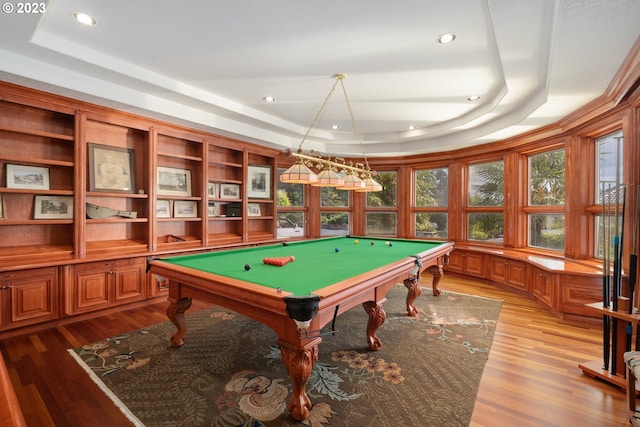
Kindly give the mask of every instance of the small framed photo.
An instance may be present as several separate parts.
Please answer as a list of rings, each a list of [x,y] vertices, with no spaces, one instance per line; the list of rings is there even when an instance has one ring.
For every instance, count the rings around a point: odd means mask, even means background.
[[[208,182],[207,187],[207,194],[209,198],[217,198],[216,183],[212,182]]]
[[[135,189],[134,149],[121,148],[91,143],[88,144],[89,164],[89,182],[91,191],[134,193]]]
[[[256,216],[261,216],[261,209],[260,204],[256,203],[248,203],[247,211],[247,215],[251,217],[251,216],[255,217]]]
[[[207,211],[208,217],[216,217],[217,213],[217,210],[215,202],[209,201],[208,204]]]
[[[226,184],[222,183],[224,184],[220,184],[220,191],[219,198],[224,199],[240,199],[240,186],[237,184]]]
[[[191,171],[186,169],[181,169],[157,166],[158,195],[179,196],[192,196],[191,183]]]
[[[197,201],[189,201],[177,200],[173,203],[174,207],[174,211],[173,218],[195,218],[198,216],[197,205]]]
[[[7,183],[7,188],[31,189],[40,190],[50,190],[49,173],[49,168],[20,165],[7,164],[6,167],[7,175],[6,179]]]
[[[1,193],[0,195],[0,220],[7,219],[6,205],[4,196]]]
[[[74,211],[73,200],[73,196],[54,196],[36,195],[34,202],[34,219],[72,219]]]
[[[271,199],[271,178],[272,170],[270,166],[248,166],[248,197],[252,198]]]
[[[156,217],[159,218],[171,218],[171,204],[169,200],[157,200],[156,205]]]

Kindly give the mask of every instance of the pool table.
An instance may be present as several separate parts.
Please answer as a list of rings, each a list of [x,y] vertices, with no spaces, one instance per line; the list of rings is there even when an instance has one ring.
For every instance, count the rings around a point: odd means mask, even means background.
[[[294,419],[302,421],[308,418],[311,403],[306,393],[306,385],[318,355],[318,347],[324,334],[331,333],[331,328],[322,330],[341,313],[361,303],[369,317],[366,332],[369,349],[378,350],[383,345],[375,333],[378,327],[384,323],[386,315],[382,305],[386,299],[386,292],[397,283],[403,282],[408,290],[406,303],[408,316],[417,316],[417,309],[412,304],[422,291],[419,283],[420,273],[427,270],[433,274],[432,289],[435,296],[439,294],[438,283],[443,274],[442,268],[454,246],[452,242],[341,236],[228,250],[160,259],[149,259],[148,270],[160,280],[168,280],[169,304],[167,315],[178,329],[171,338],[171,344],[175,347],[183,346],[186,335],[185,311],[190,307],[192,298],[203,299],[259,321],[276,332],[283,362],[291,379],[292,393],[288,407]],[[283,266],[264,263],[270,259],[282,260]]]

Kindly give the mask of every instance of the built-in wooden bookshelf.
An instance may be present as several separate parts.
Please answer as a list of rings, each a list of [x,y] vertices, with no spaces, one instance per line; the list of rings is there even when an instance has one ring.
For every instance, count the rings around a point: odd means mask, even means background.
[[[275,241],[274,175],[277,151],[254,145],[0,82],[0,263],[0,337],[60,322],[70,316],[83,316],[165,295],[165,287],[146,272],[146,260],[150,257],[212,250],[225,247]],[[248,197],[252,186],[248,182],[251,165],[269,173],[260,197]],[[248,215],[248,207],[259,210],[259,214]]]

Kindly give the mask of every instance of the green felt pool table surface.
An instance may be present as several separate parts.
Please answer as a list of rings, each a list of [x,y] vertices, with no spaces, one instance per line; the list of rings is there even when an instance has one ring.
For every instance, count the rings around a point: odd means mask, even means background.
[[[161,260],[173,264],[276,289],[280,287],[283,291],[298,295],[307,295],[325,287],[438,247],[447,243],[431,241],[341,236],[311,240],[290,242],[285,245],[279,244],[168,258]],[[264,264],[262,259],[272,257],[288,257],[295,256],[295,261],[279,266]],[[245,265],[249,265],[250,269],[245,269]]]

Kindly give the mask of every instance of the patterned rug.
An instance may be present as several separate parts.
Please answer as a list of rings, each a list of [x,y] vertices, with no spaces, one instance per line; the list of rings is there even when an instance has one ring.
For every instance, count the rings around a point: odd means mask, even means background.
[[[414,305],[419,308],[419,317],[406,317],[405,306],[406,289],[399,285],[388,291],[388,300],[384,305],[388,320],[376,331],[382,342],[382,350],[375,352],[367,350],[365,330],[368,316],[361,307],[355,307],[339,316],[336,323],[337,334],[324,336],[319,348],[319,357],[307,386],[307,393],[313,404],[310,419],[303,423],[295,421],[286,410],[290,386],[273,331],[250,319],[220,307],[216,307],[187,315],[188,336],[182,348],[170,348],[169,338],[176,328],[168,321],[71,350],[71,354],[136,425],[151,427],[200,426],[230,427],[341,426],[449,426],[468,426],[482,374],[491,346],[502,301],[443,291],[442,296],[434,297],[426,287]]]

